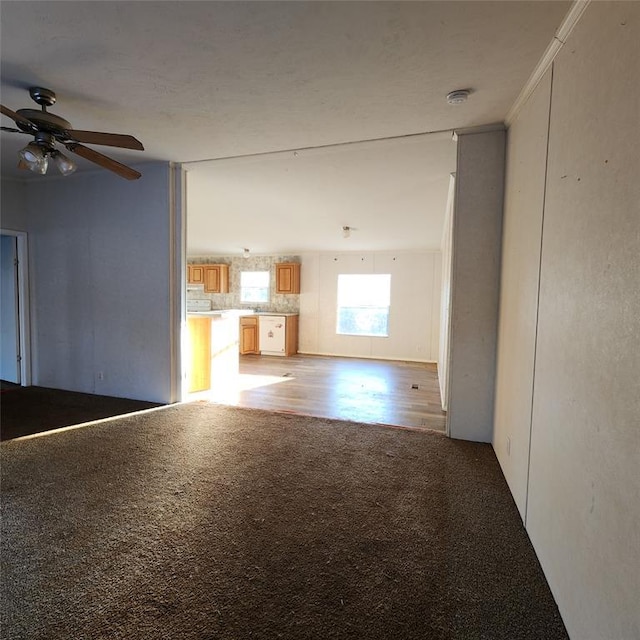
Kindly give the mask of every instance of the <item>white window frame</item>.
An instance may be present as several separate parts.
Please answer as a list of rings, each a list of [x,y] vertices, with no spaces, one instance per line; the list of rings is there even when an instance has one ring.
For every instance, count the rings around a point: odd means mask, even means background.
[[[261,271],[241,271],[240,276],[240,303],[252,303],[265,304],[269,302],[270,298],[271,274],[270,276],[270,271],[259,270]],[[249,284],[245,284],[245,282],[248,278],[244,276],[250,276],[254,274],[261,274],[266,282],[261,285]],[[249,295],[253,292],[257,292],[258,291],[266,292],[266,299],[262,298],[258,299],[256,296]],[[256,279],[254,275],[254,281]]]
[[[337,335],[385,338],[389,337],[389,327],[391,292],[391,274],[338,274],[337,286],[336,329]],[[380,324],[380,328],[375,329],[375,323]],[[357,325],[362,326],[358,331]]]

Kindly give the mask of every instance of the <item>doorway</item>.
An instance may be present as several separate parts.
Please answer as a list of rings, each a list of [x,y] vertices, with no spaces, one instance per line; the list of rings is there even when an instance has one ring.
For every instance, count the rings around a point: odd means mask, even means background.
[[[30,385],[29,318],[27,275],[28,264],[27,253],[27,233],[2,230],[0,234],[0,381],[25,386]]]

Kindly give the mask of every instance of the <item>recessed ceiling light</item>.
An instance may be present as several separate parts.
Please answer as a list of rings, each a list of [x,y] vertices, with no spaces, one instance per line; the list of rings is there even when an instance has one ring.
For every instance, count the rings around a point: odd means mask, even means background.
[[[461,89],[452,91],[448,94],[446,98],[448,104],[455,105],[464,103],[468,98],[471,93],[471,89]]]

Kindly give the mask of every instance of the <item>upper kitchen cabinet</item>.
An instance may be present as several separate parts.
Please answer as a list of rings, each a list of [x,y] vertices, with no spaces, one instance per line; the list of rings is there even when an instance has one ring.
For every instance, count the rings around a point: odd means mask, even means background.
[[[281,294],[296,294],[300,293],[300,263],[276,263],[276,293]]]
[[[187,282],[190,284],[204,284],[204,265],[198,265],[188,264],[187,267]]]
[[[210,293],[229,293],[229,265],[223,264],[187,264],[187,280],[188,284],[204,284],[204,291]]]
[[[225,264],[213,264],[211,265],[204,265],[204,291],[211,293],[229,293],[229,266]]]

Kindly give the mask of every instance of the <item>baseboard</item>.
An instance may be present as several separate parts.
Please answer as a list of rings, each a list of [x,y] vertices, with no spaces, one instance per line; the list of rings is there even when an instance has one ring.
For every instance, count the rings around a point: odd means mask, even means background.
[[[437,364],[437,360],[430,360],[418,359],[403,357],[366,356],[362,355],[346,354],[324,352],[302,351],[298,350],[298,355],[320,356],[364,359],[379,360],[392,361],[413,362],[423,364]]]

